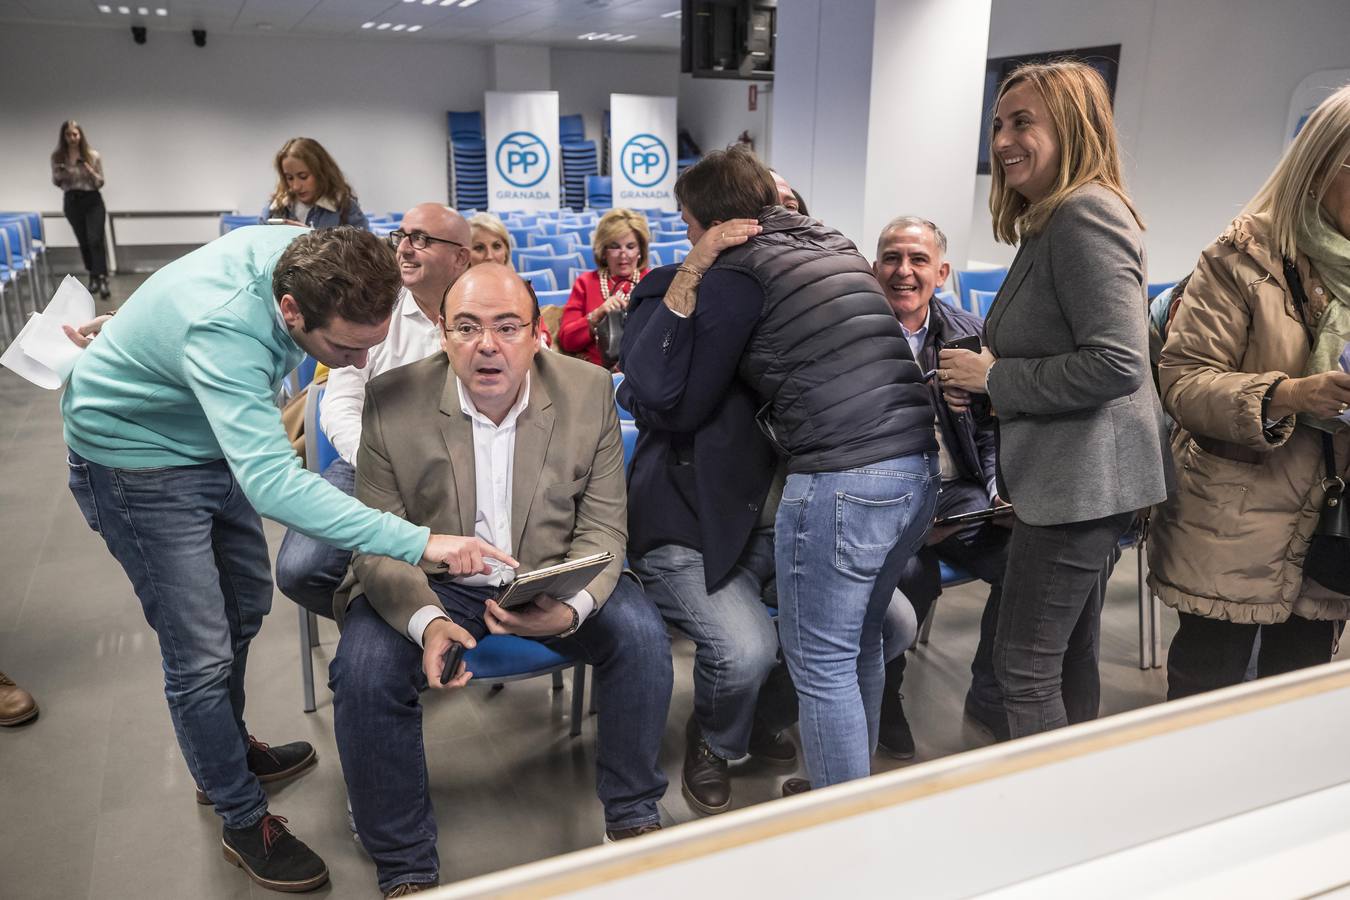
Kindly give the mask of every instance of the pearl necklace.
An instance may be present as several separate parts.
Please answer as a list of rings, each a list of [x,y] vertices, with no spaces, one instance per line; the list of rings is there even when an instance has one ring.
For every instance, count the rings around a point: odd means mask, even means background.
[[[602,300],[602,304],[610,299],[612,292],[606,268],[598,271]],[[631,296],[632,291],[640,281],[641,275],[640,271],[635,269],[633,277],[630,280],[630,288],[626,293]]]

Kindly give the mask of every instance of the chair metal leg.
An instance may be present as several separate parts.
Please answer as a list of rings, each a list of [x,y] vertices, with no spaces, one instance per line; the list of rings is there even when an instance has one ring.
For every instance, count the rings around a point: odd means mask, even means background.
[[[591,684],[590,692],[589,715],[595,715],[598,713],[598,693],[595,684]]]
[[[928,613],[920,627],[918,643],[925,646],[929,643],[929,639],[940,595],[939,593],[939,597],[935,598],[929,609]]]
[[[1163,648],[1162,643],[1161,622],[1162,604],[1160,599],[1156,596],[1150,596],[1150,617],[1153,649],[1152,660],[1152,668],[1162,668]]]
[[[311,611],[307,611],[307,618],[309,630],[309,646],[316,649],[320,644],[318,625],[318,615]]]
[[[580,735],[583,715],[586,684],[586,666],[582,663],[577,663],[572,670],[573,675],[571,703],[571,725],[569,731],[570,737],[576,737]]]
[[[303,699],[303,711],[310,714],[316,710],[312,649],[316,644],[311,630],[313,614],[301,606],[299,612],[300,644],[300,653]]]
[[[1154,645],[1152,630],[1153,621],[1150,608],[1151,602],[1151,594],[1146,581],[1146,570],[1144,546],[1142,542],[1136,544],[1138,585],[1137,594],[1139,625],[1139,668],[1144,671],[1154,667],[1153,650]]]
[[[556,692],[562,690],[564,686],[563,676],[561,671],[554,671],[552,674],[552,690]]]

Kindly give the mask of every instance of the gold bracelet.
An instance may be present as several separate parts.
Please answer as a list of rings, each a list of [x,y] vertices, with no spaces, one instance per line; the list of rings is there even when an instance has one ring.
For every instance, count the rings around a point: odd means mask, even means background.
[[[683,264],[680,264],[677,269],[678,272],[682,272],[693,276],[696,280],[701,281],[703,274]]]

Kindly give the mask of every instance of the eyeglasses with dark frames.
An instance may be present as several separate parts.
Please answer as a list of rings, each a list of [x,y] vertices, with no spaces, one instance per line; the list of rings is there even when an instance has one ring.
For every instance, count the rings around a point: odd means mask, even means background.
[[[406,232],[401,230],[396,230],[389,233],[390,242],[396,247],[406,238],[414,249],[424,250],[432,243],[441,243],[463,248],[465,246],[458,242],[429,235],[421,231]]]
[[[532,330],[533,322],[527,323],[509,321],[489,324],[486,328],[491,330],[495,338],[505,343],[513,343],[519,340]],[[485,331],[483,323],[464,321],[444,326],[445,332],[456,342],[465,344],[474,342],[481,338]]]

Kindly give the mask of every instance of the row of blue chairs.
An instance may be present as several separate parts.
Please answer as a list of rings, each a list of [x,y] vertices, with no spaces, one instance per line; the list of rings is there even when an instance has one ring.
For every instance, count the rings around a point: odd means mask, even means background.
[[[991,268],[974,270],[959,270],[952,273],[955,286],[955,297],[959,298],[959,305],[965,310],[983,318],[987,315],[1000,288],[1008,273],[1008,268]],[[1172,287],[1175,282],[1148,283],[1147,290],[1148,299],[1152,300],[1163,291]]]
[[[39,212],[17,211],[13,212],[0,212],[0,327],[9,340],[21,330],[27,311],[39,312],[52,292],[50,268],[41,216]],[[21,284],[27,295],[27,305],[20,291]]]

